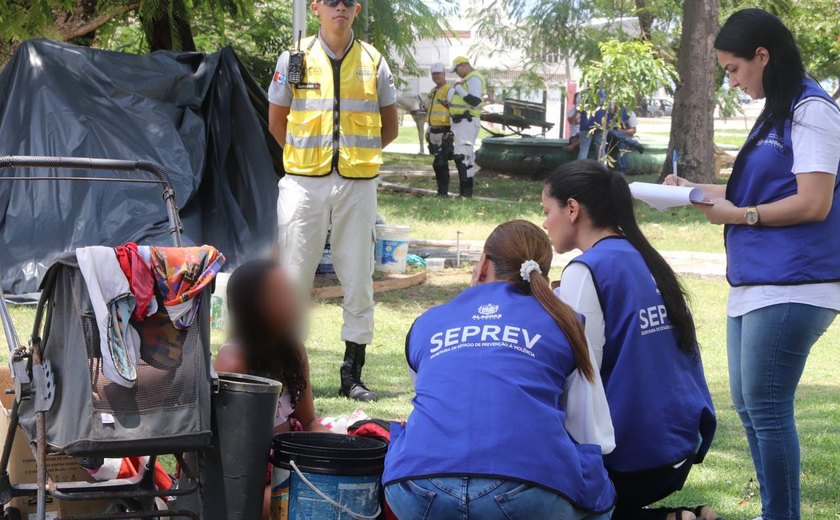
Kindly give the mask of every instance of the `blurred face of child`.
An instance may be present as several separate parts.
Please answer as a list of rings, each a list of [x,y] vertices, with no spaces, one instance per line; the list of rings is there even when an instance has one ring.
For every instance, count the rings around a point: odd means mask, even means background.
[[[278,337],[296,336],[301,324],[301,308],[296,290],[293,284],[282,269],[278,268],[272,270],[266,278],[264,287],[261,292],[261,308],[270,326]]]

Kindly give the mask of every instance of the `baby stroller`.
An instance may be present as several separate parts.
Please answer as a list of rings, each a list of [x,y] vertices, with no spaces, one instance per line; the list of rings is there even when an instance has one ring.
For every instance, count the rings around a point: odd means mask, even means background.
[[[14,401],[11,408],[9,426],[0,461],[0,503],[7,504],[15,497],[33,497],[36,501],[36,520],[45,520],[47,497],[61,501],[105,500],[131,504],[119,512],[61,516],[65,519],[201,518],[201,499],[197,511],[160,511],[154,506],[156,497],[178,497],[200,492],[199,464],[202,450],[211,443],[211,395],[215,377],[210,365],[209,312],[209,287],[199,297],[204,301],[195,320],[187,330],[176,329],[169,320],[150,317],[140,323],[133,322],[144,348],[176,350],[175,362],[163,365],[139,360],[135,385],[129,388],[111,382],[103,375],[97,327],[88,292],[73,252],[58,258],[44,276],[29,347],[20,344],[0,291],[0,315],[10,349],[9,361],[14,381]],[[152,183],[161,185],[174,246],[181,246],[181,226],[172,185],[165,169],[154,162],[74,158],[28,157],[0,157],[0,167],[39,167],[148,172],[154,179],[83,177],[13,177],[4,180],[73,180]],[[114,457],[149,456],[147,465],[134,477],[100,482],[54,482],[48,467],[48,454],[60,454],[87,459]],[[37,468],[36,483],[11,483],[8,471],[12,443],[20,425],[33,451]],[[153,480],[157,455],[173,454],[179,463],[181,478],[176,489],[157,490]],[[15,511],[6,510],[5,519],[15,519]]]

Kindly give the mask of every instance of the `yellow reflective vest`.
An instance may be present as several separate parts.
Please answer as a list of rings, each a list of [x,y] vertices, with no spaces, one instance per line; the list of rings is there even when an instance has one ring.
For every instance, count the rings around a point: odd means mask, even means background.
[[[287,122],[286,143],[283,152],[285,171],[290,174],[308,176],[326,176],[335,168],[343,178],[370,179],[377,176],[382,162],[381,121],[377,91],[377,76],[382,54],[368,44],[355,40],[340,64],[340,69],[334,70],[331,60],[315,36],[302,41],[302,45],[306,50],[303,83],[292,86],[293,97]],[[339,122],[338,132],[334,128],[335,119]]]
[[[436,87],[431,90],[428,95],[429,103],[429,110],[427,119],[427,123],[431,126],[442,127],[447,127],[451,125],[449,108],[445,104],[449,90],[451,89],[451,85],[447,83],[440,87]]]
[[[452,116],[462,116],[466,111],[475,117],[480,116],[484,105],[483,100],[479,105],[474,107],[468,103],[456,92],[451,100],[449,111]],[[486,83],[484,77],[477,71],[473,70],[462,79],[465,91],[467,81],[474,77],[478,77],[481,82],[481,99],[486,92]]]

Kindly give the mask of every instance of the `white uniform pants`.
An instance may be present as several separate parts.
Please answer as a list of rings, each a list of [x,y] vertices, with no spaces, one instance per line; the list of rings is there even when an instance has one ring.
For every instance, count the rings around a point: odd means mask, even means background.
[[[467,176],[470,178],[474,177],[476,170],[474,162],[475,158],[474,144],[478,136],[480,129],[480,120],[478,116],[473,116],[471,121],[464,119],[457,123],[453,122],[451,126],[451,130],[454,135],[454,155],[464,155],[463,161],[467,168]]]
[[[287,175],[279,183],[278,212],[279,243],[283,265],[297,286],[303,301],[309,301],[316,270],[322,256],[328,231],[332,225],[330,239],[333,264],[344,293],[342,340],[363,344],[371,344],[374,327],[374,305],[372,279],[374,263],[375,226],[377,211],[377,180],[351,180],[332,173],[324,177],[311,177]]]

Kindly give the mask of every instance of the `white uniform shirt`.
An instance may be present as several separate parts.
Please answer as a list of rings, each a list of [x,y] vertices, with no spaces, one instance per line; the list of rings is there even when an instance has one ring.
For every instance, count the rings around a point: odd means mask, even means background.
[[[840,110],[830,106],[828,101],[820,98],[810,98],[795,106],[791,134],[794,159],[792,173],[825,172],[836,175],[840,154]],[[731,288],[728,303],[727,314],[731,317],[739,317],[755,310],[778,304],[791,303],[805,304],[840,311],[840,282],[781,286],[777,285],[744,286]],[[834,211],[840,211],[840,208],[833,208]]]

